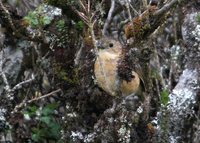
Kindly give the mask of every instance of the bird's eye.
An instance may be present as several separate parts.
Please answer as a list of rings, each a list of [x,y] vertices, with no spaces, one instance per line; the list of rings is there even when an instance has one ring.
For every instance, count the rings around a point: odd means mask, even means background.
[[[113,43],[109,43],[109,46],[110,48],[113,47]]]

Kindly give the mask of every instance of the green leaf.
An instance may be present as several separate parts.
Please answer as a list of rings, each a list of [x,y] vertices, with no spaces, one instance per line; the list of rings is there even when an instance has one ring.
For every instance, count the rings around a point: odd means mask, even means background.
[[[49,125],[51,137],[56,138],[54,139],[59,139],[61,136],[61,132],[60,134],[61,127],[58,123],[54,122],[53,122],[50,124]]]
[[[50,17],[46,16],[45,15],[42,19],[42,20],[43,25],[47,25],[50,24],[52,19]]]
[[[161,94],[161,102],[163,105],[167,105],[167,104],[169,100],[169,90],[166,89],[162,91]]]
[[[39,22],[38,19],[33,19],[31,20],[31,24],[34,28],[35,27],[39,26]]]
[[[76,28],[81,31],[82,29],[83,31],[84,26],[84,22],[82,21],[78,21],[80,22],[76,23]]]
[[[32,137],[31,137],[33,141],[38,142],[40,139],[41,138],[39,134],[35,133],[37,134],[32,134]]]
[[[32,137],[31,135],[32,140],[36,141],[37,142],[41,141],[44,136],[45,138],[45,131],[46,133],[45,129],[36,128],[32,128]]]
[[[41,113],[45,116],[47,116],[54,113],[54,110],[50,109],[52,108],[45,107],[42,111]]]
[[[64,29],[65,25],[65,21],[62,19],[58,21],[56,25],[56,26],[58,30],[58,31],[62,31]]]
[[[28,21],[28,22],[31,26],[36,27],[39,25],[38,17],[37,13],[33,12],[29,12],[27,16],[24,17],[24,20]]]
[[[54,110],[58,107],[58,103],[51,103],[46,106],[46,107]]]
[[[36,106],[29,106],[28,108],[24,113],[24,114],[28,114],[30,116],[34,116],[35,115],[37,110],[38,110],[38,107]]]
[[[200,14],[198,14],[197,17],[197,21],[200,25]]]
[[[40,120],[48,125],[51,123],[51,117],[49,116],[43,116],[43,118],[42,116]]]
[[[159,79],[159,74],[157,70],[156,69],[152,69],[152,73],[151,73],[153,78]]]
[[[44,107],[41,113],[43,114],[41,115],[47,116],[54,113],[54,111],[58,106],[58,104],[56,103],[51,103],[53,104],[48,104],[48,105]]]

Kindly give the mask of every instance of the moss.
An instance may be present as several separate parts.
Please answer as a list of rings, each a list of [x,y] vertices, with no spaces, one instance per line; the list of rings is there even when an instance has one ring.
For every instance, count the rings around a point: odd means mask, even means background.
[[[200,14],[198,14],[197,17],[197,21],[200,25]]]
[[[164,90],[160,93],[161,95],[161,103],[166,106],[168,104],[169,98],[169,93],[170,95],[169,90],[166,89]]]
[[[57,78],[57,79],[72,85],[77,85],[79,82],[79,78],[78,76],[79,72],[79,68],[77,68],[67,69],[67,70],[58,63],[55,63],[54,66],[54,72]]]

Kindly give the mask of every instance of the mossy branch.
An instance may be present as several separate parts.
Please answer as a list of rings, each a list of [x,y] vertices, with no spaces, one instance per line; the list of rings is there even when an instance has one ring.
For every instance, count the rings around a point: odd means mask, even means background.
[[[165,20],[166,17],[169,10],[171,9],[175,6],[181,4],[181,2],[185,2],[184,5],[185,3],[190,1],[180,0],[171,0],[170,2],[165,4],[162,8],[158,9],[158,7],[154,5],[152,5],[148,6],[147,10],[145,11],[140,15],[134,18],[133,18],[132,22],[125,26],[125,34],[127,38],[128,39],[132,37],[134,38],[134,42],[140,42],[145,39],[155,31],[158,27],[162,25]]]

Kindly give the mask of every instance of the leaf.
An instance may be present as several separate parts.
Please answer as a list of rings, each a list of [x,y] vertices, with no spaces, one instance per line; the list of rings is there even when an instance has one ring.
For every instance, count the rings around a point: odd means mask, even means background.
[[[27,16],[24,17],[24,21],[25,19],[31,26],[36,27],[38,26],[39,22],[37,18],[38,17],[36,13],[34,12],[29,12]]]
[[[37,142],[38,142],[42,140],[42,137],[46,136],[45,135],[45,130],[38,128],[32,128],[32,137],[31,135],[32,140],[36,141]]]
[[[56,26],[58,30],[58,31],[62,31],[64,29],[65,25],[65,21],[62,19],[58,21],[56,25]]]
[[[42,115],[47,116],[54,113],[54,111],[58,106],[58,104],[56,103],[53,103],[49,104],[43,108],[42,112],[41,110]]]
[[[52,109],[56,109],[58,107],[58,103],[51,103],[49,104],[45,107]]]
[[[32,137],[31,137],[33,141],[38,142],[40,139],[41,138],[39,134],[35,133],[37,134],[32,134]]]
[[[83,31],[84,23],[83,21],[78,21],[80,22],[76,23],[76,28],[81,31],[82,29]]]
[[[197,17],[197,21],[200,25],[200,14],[198,14]]]
[[[49,127],[50,127],[50,131],[51,137],[56,138],[54,139],[59,139],[61,137],[61,133],[60,132],[61,128],[59,124],[55,122],[52,122]]]
[[[43,116],[43,118],[42,116],[40,120],[48,125],[51,123],[51,117],[49,116]]]
[[[31,24],[33,27],[37,27],[39,24],[39,23],[38,19],[33,19],[31,20]]]
[[[53,114],[54,112],[55,111],[50,108],[46,107],[42,110],[41,114],[42,113],[44,116],[48,116],[49,114]]]
[[[37,110],[38,110],[38,107],[36,106],[29,106],[27,110],[27,111],[24,112],[24,114],[29,114],[27,115],[31,116],[35,115]]]
[[[169,90],[166,89],[162,91],[161,94],[161,102],[163,105],[167,105],[167,104],[169,100]]]
[[[44,25],[46,25],[50,24],[52,19],[50,17],[46,16],[45,15],[42,19],[42,24]]]
[[[159,79],[159,74],[157,70],[156,69],[152,69],[152,73],[151,73],[153,78]]]

